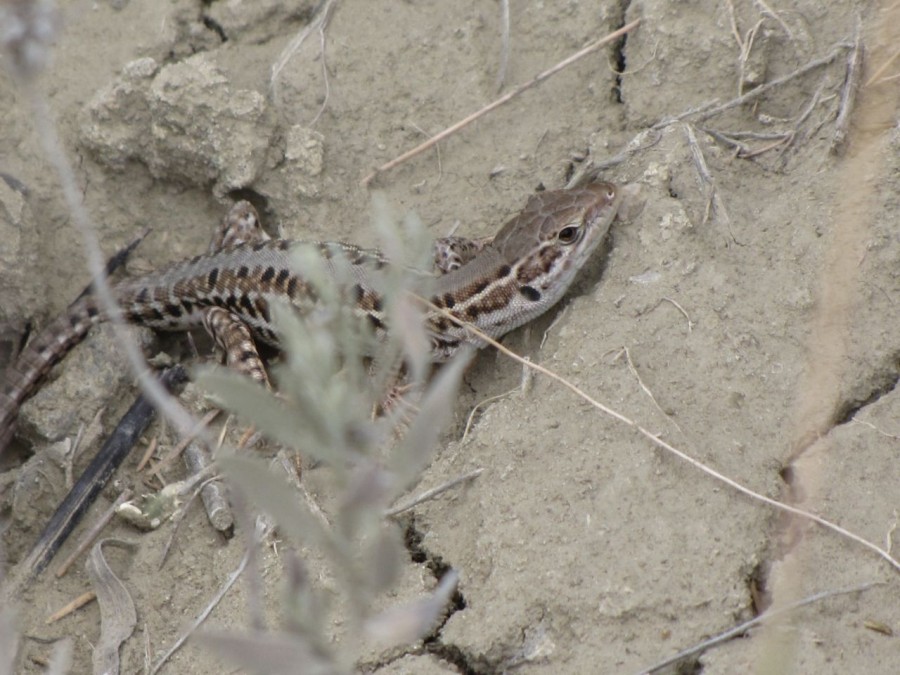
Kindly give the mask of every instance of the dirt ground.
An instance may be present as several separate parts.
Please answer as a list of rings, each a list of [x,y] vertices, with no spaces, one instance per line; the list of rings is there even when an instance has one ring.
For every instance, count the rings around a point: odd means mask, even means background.
[[[856,0],[511,2],[508,61],[502,85],[501,9],[495,0],[338,0],[324,33],[313,32],[271,82],[273,63],[316,14],[313,2],[246,1],[66,2],[50,66],[41,81],[105,251],[113,251],[149,225],[154,229],[128,266],[133,273],[204,251],[212,229],[235,197],[252,198],[270,228],[296,238],[373,243],[369,190],[359,184],[369,172],[627,22],[642,20],[625,41],[600,49],[375,182],[399,212],[414,210],[434,234],[490,235],[538,189],[559,187],[592,160],[606,181],[641,184],[646,207],[632,220],[615,224],[606,251],[591,262],[560,307],[503,341],[698,460],[762,495],[795,503],[888,550],[900,510],[900,330],[899,140],[895,65],[879,73],[898,43],[896,5]],[[466,377],[450,431],[415,493],[481,467],[476,481],[416,508],[406,521],[410,559],[396,598],[411,598],[434,588],[436,570],[452,567],[460,574],[459,594],[449,617],[424,645],[364,658],[366,668],[383,673],[626,673],[639,671],[777,605],[874,582],[868,590],[831,596],[697,655],[686,672],[900,673],[900,569],[859,542],[784,515],[699,471],[544,377],[522,388],[522,366],[486,350]],[[35,133],[27,98],[2,74],[0,154],[0,320],[7,353],[29,323],[41,326],[66,306],[88,281],[82,244]],[[21,431],[36,453],[23,467],[6,467],[3,548],[10,576],[66,490],[53,453],[102,407],[108,427],[134,394],[133,380],[105,328],[79,347],[22,413]],[[118,522],[108,535],[140,542],[136,554],[117,554],[116,565],[137,607],[137,630],[121,649],[122,672],[143,672],[206,604],[242,558],[245,538],[224,539],[194,507],[163,570],[157,564],[171,525],[143,535]],[[74,638],[74,672],[88,672],[101,618],[96,602],[49,626],[45,617],[90,587],[81,561],[63,579],[46,572],[17,599],[18,672],[40,672],[56,638]],[[842,94],[860,22],[865,64],[846,142],[839,144]],[[221,673],[218,658],[190,642],[160,672]],[[239,583],[207,620],[212,627],[247,627],[245,591]],[[277,616],[282,569],[275,546],[260,561],[273,616]],[[124,486],[141,483],[130,458],[85,520],[95,520]],[[311,494],[328,502],[326,470],[305,473]],[[713,106],[771,83],[772,87],[743,104],[717,111]],[[816,60],[823,62],[779,84],[779,79]]]

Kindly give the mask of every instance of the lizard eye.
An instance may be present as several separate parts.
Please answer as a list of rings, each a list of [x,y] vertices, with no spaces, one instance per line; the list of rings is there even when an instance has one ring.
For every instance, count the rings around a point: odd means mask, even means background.
[[[573,226],[567,226],[560,230],[558,237],[559,242],[563,244],[571,244],[578,240],[580,236],[580,228]]]

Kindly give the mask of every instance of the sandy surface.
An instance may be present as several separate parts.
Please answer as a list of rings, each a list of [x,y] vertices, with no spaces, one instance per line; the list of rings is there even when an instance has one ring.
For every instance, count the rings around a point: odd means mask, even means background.
[[[898,38],[884,27],[899,23],[859,0],[769,2],[778,15],[760,12],[763,2],[592,2],[512,3],[506,92],[631,19],[643,22],[621,47],[600,50],[377,181],[399,212],[414,210],[437,237],[455,226],[474,237],[491,233],[539,187],[558,188],[589,159],[602,164],[635,140],[640,149],[601,173],[607,181],[641,184],[647,206],[634,220],[615,224],[606,253],[591,262],[560,308],[504,340],[507,346],[554,371],[689,455],[772,499],[790,499],[883,548],[898,522],[900,236],[897,229],[900,141],[896,126],[896,80],[865,88],[851,120],[849,149],[834,154],[835,122],[858,14],[867,48],[866,79],[888,58]],[[435,586],[434,571],[454,567],[462,577],[454,612],[424,646],[365,657],[368,668],[391,673],[619,673],[647,667],[780,603],[876,581],[871,590],[824,599],[788,616],[780,625],[702,652],[693,672],[735,673],[781,661],[801,673],[900,672],[900,572],[869,549],[820,527],[793,526],[773,510],[702,473],[543,377],[520,389],[521,366],[488,350],[467,375],[449,435],[417,490],[434,486],[479,467],[485,472],[467,488],[421,506],[405,521],[411,556],[395,598],[411,598]],[[212,228],[235,197],[252,197],[270,228],[294,237],[372,242],[368,191],[358,183],[369,171],[496,98],[501,57],[499,6],[494,1],[439,2],[340,1],[324,34],[324,70],[319,33],[313,33],[280,72],[275,101],[268,90],[272,65],[309,20],[312,2],[68,2],[50,70],[41,81],[105,250],[113,251],[148,225],[154,230],[129,266],[134,272],[203,251]],[[79,238],[35,135],[25,96],[4,76],[0,83],[0,183],[3,345],[7,353],[28,321],[40,325],[64,308],[88,279]],[[38,437],[67,438],[105,406],[108,425],[134,390],[108,331],[76,351],[23,414],[22,426],[37,452],[29,464],[6,474],[4,551],[13,571],[65,491],[64,475]],[[137,607],[137,630],[121,649],[123,672],[140,672],[201,609],[242,557],[243,537],[224,540],[195,508],[182,526],[170,562],[159,572],[158,559],[171,525],[143,536],[118,523],[110,534],[140,542],[138,553],[112,557]],[[49,627],[46,616],[89,587],[80,562],[64,579],[44,574],[19,600],[20,672],[39,672],[57,637],[74,638],[74,672],[88,672],[101,618],[96,603]],[[835,58],[728,112],[649,129],[658,122],[715,100],[723,103],[834,52]],[[210,653],[191,644],[175,655],[163,673],[221,672]],[[211,626],[247,626],[245,591],[239,587],[212,613]],[[282,570],[276,546],[261,559],[272,608],[277,608]],[[139,483],[133,458],[87,517],[95,519],[124,485]],[[708,132],[753,132],[742,154]],[[307,473],[310,492],[327,504],[328,472]],[[514,390],[479,408],[464,439],[465,420],[477,402]]]

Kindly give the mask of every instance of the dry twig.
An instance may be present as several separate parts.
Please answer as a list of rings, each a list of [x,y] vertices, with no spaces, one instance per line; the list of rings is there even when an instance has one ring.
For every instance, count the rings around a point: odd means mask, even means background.
[[[189,626],[184,630],[170,647],[162,654],[149,671],[150,675],[155,675],[175,652],[181,647],[200,625],[204,622],[245,570],[252,552],[248,549],[236,568],[206,606]],[[257,518],[256,525],[257,537],[260,541],[268,534],[269,528],[264,524],[262,518]]]
[[[839,154],[843,152],[848,131],[850,116],[853,110],[859,85],[864,55],[861,39],[861,19],[857,17],[856,37],[853,48],[848,56],[846,70],[834,132],[830,149],[832,153]]]
[[[451,480],[424,492],[409,502],[405,504],[391,508],[384,513],[385,517],[393,517],[411,509],[424,502],[433,499],[447,491],[463,483],[473,480],[482,474],[485,469],[479,468],[468,473]]]
[[[80,595],[49,616],[45,621],[45,624],[52,624],[74,612],[92,601],[96,600],[97,596],[94,591],[89,591]]]
[[[150,476],[160,476],[162,471],[166,469],[184,450],[193,440],[203,433],[208,426],[221,411],[218,408],[210,411],[191,429],[187,433],[183,435],[181,441],[172,448],[149,472]]]
[[[272,67],[269,84],[271,98],[278,103],[278,80],[283,69],[300,48],[308,37],[315,31],[319,32],[325,92],[323,103],[313,120],[311,124],[316,122],[324,110],[328,100],[330,92],[327,69],[325,58],[325,44],[324,31],[333,14],[336,0],[326,0],[320,7],[318,15],[297,34],[284,49]]]
[[[555,74],[566,67],[635,29],[641,23],[638,19],[575,53],[544,72],[478,111],[472,114],[419,145],[396,158],[382,165],[361,180],[360,185],[367,186],[378,175],[396,167],[411,158],[416,156],[480,118]]]
[[[634,364],[628,348],[623,346],[619,352],[614,358],[616,361],[620,356],[624,355],[629,370],[637,381],[640,387],[649,398],[660,413],[673,424],[680,433],[684,433],[681,428],[668,412],[666,412],[660,405],[652,392],[643,381]]]
[[[752,628],[778,616],[826,599],[837,596],[865,591],[879,584],[874,582],[870,582],[855,587],[823,592],[813,595],[775,610],[771,610],[700,643],[650,667],[639,671],[638,675],[651,675],[688,658],[704,652],[712,647],[742,635]]]
[[[750,489],[701,462],[663,440],[630,418],[596,400],[570,381],[543,366],[530,362],[468,323],[461,321],[445,310],[420,298],[420,302],[460,326],[464,327],[472,334],[522,365],[529,367],[559,383],[598,410],[632,428],[655,445],[684,461],[705,474],[752,499],[768,505],[776,509],[815,523],[822,527],[856,543],[874,553],[884,560],[896,571],[900,572],[900,562],[887,551],[858,535],[828,520],[813,513],[771,498]]]
[[[232,531],[234,526],[234,519],[225,494],[226,488],[217,476],[204,481],[199,490],[203,504],[209,521],[216,530],[226,535]],[[183,460],[191,475],[195,475],[203,471],[208,471],[212,460],[205,448],[197,442],[190,442],[183,454]]]
[[[493,396],[489,397],[479,402],[473,407],[468,416],[463,434],[460,440],[461,443],[465,442],[471,429],[476,413],[480,408],[490,403],[503,399],[519,390],[518,388]]]
[[[722,220],[726,226],[732,240],[736,245],[743,246],[743,244],[737,240],[731,227],[731,220],[724,203],[719,195],[716,185],[695,135],[693,124],[685,124],[685,130],[689,146],[694,163],[701,181],[707,188],[707,201],[703,219],[703,223],[707,222],[713,212],[720,215]]]
[[[682,112],[674,116],[662,119],[653,125],[651,129],[660,129],[690,117],[695,117],[694,123],[700,123],[733,108],[738,107],[756,99],[768,92],[815,69],[829,64],[834,61],[841,52],[850,46],[845,44],[839,44],[825,56],[811,61],[792,72],[758,87],[725,103],[720,104],[716,101],[708,102]]]

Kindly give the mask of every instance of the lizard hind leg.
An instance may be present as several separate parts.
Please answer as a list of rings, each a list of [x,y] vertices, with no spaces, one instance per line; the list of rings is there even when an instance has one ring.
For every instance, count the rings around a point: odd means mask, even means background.
[[[225,309],[218,307],[212,307],[204,311],[203,320],[205,328],[225,354],[225,362],[228,367],[247,376],[265,386],[270,387],[265,368],[259,355],[249,327],[239,318]]]
[[[245,200],[240,200],[231,207],[214,233],[208,249],[208,253],[214,253],[243,244],[255,244],[270,240],[270,236],[263,230],[257,210],[251,203]]]

